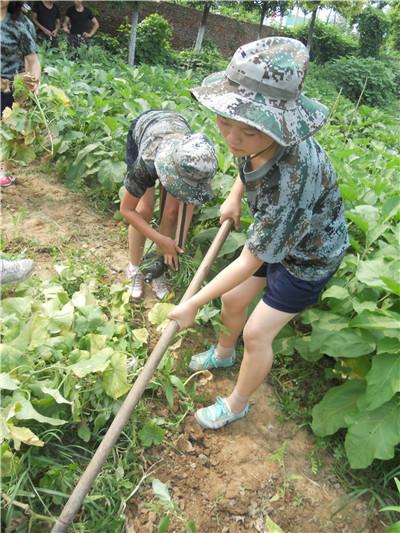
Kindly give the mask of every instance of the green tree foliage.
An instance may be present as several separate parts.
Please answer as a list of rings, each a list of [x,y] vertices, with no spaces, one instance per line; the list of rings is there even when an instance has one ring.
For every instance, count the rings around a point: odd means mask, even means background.
[[[139,62],[150,64],[159,64],[166,60],[170,52],[170,40],[172,36],[172,30],[167,20],[163,17],[155,13],[153,13],[147,17],[138,25],[137,32],[137,43],[136,54]]]
[[[313,45],[310,54],[310,59],[319,63],[325,63],[331,60],[356,54],[358,49],[358,45],[356,41],[346,34],[340,29],[334,25],[318,21],[317,20],[314,29]],[[290,32],[291,36],[300,40],[306,45],[309,32],[309,24],[297,27]]]
[[[400,51],[400,0],[392,0],[391,5],[388,16],[390,26],[389,27],[390,40],[392,44],[395,49]]]
[[[373,7],[369,6],[360,13],[354,20],[358,23],[358,27],[360,36],[360,55],[363,57],[378,57],[380,49],[388,32],[389,26],[387,18],[381,10]]]
[[[371,57],[365,58],[350,57],[339,59],[327,68],[331,74],[337,89],[342,89],[342,93],[352,101],[357,102],[360,98],[360,102],[373,106],[382,106],[387,104],[394,98],[396,90],[394,79],[394,74],[390,68],[383,62]]]

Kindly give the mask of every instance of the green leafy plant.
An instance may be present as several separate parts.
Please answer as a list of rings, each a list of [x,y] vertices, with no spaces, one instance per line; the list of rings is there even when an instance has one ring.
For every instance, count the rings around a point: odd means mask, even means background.
[[[373,58],[361,58],[352,57],[335,60],[328,68],[328,72],[332,77],[338,90],[342,89],[342,94],[354,102],[359,102],[372,106],[382,106],[392,102],[395,94],[394,76],[392,71],[382,62]]]
[[[165,18],[155,13],[153,13],[147,17],[138,25],[137,32],[137,48],[136,52],[139,62],[150,64],[159,64],[165,61],[168,57],[170,53],[170,40],[172,36],[172,31],[168,22]]]

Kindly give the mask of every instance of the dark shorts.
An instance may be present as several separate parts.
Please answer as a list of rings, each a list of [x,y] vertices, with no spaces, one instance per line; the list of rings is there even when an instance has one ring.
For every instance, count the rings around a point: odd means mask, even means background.
[[[14,100],[13,99],[13,95],[12,91],[8,92],[5,92],[1,91],[1,98],[0,96],[1,104],[1,113],[0,117],[2,116],[3,112],[6,107],[10,107],[11,109]]]
[[[263,300],[269,306],[280,311],[288,313],[298,313],[302,311],[307,307],[317,302],[321,292],[333,275],[332,274],[318,281],[309,281],[300,279],[294,276],[290,273],[279,263],[269,264],[265,263],[255,272],[254,276],[259,277],[266,277],[267,286],[264,291]]]

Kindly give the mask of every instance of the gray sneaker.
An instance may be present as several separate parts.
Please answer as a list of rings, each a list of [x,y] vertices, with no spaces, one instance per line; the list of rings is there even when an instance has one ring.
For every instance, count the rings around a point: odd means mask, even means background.
[[[33,261],[29,259],[14,260],[10,260],[0,259],[0,284],[6,284],[17,283],[22,281],[29,277],[32,271],[34,266]]]

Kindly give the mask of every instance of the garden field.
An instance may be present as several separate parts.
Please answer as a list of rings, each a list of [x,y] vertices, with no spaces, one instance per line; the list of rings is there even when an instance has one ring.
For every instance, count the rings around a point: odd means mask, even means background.
[[[218,228],[218,209],[236,177],[234,165],[218,134],[213,116],[193,102],[188,89],[199,83],[201,72],[171,65],[130,67],[95,45],[74,62],[65,49],[42,52],[43,78],[39,97],[29,95],[17,85],[17,103],[4,116],[1,128],[3,158],[13,161],[18,183],[2,193],[3,215],[2,254],[31,257],[37,266],[33,277],[18,286],[3,289],[1,324],[1,394],[2,526],[6,532],[44,532],[49,531],[164,328],[167,313],[183,293]],[[232,388],[238,370],[189,374],[186,367],[192,352],[202,349],[218,333],[218,301],[200,310],[195,327],[177,335],[70,529],[77,532],[161,532],[167,531],[204,532],[396,532],[400,447],[399,265],[398,226],[400,206],[398,191],[400,161],[398,101],[389,108],[372,107],[348,100],[330,81],[329,69],[313,65],[304,91],[331,107],[330,121],[317,135],[337,170],[352,243],[340,268],[316,305],[286,327],[275,343],[276,361],[270,378],[256,393],[249,417],[217,432],[201,431],[192,418],[194,409]],[[130,120],[151,107],[182,111],[195,131],[204,131],[215,143],[220,168],[214,181],[215,201],[197,210],[180,272],[169,275],[174,292],[168,302],[156,303],[149,291],[143,305],[128,302],[125,278],[127,230],[117,211],[125,169],[125,140]],[[252,217],[244,203],[240,231],[231,232],[213,268],[213,275],[234,258],[242,246]]]

